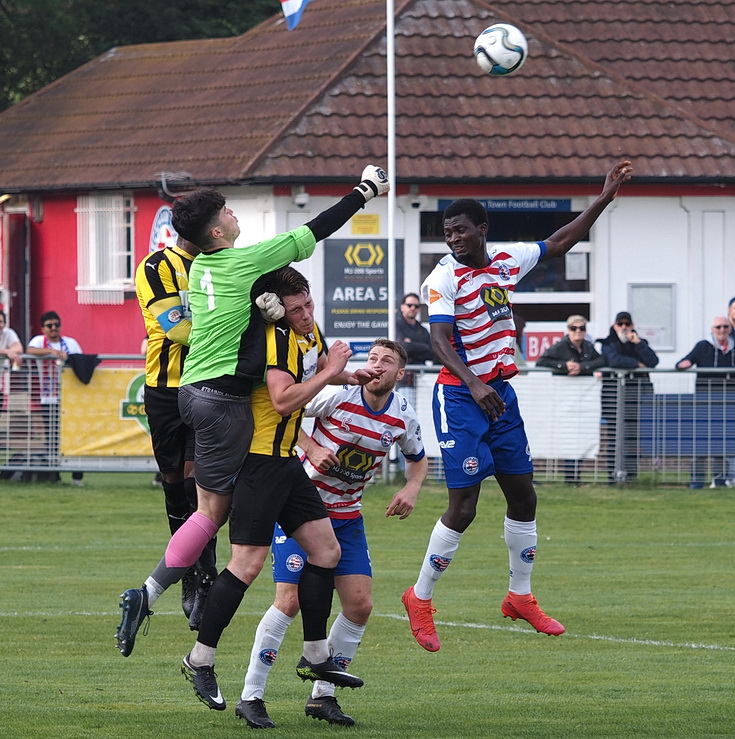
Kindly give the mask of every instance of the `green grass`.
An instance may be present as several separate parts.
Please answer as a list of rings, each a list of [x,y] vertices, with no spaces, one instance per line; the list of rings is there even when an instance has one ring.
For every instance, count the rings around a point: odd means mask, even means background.
[[[291,738],[353,733],[362,737],[504,737],[722,737],[734,735],[735,579],[732,556],[735,491],[539,487],[539,552],[534,575],[534,592],[546,611],[566,624],[568,633],[556,639],[535,633],[528,625],[502,618],[498,607],[507,587],[507,555],[502,536],[503,503],[495,484],[487,483],[476,520],[465,535],[457,557],[438,586],[435,599],[442,650],[430,655],[415,644],[403,615],[399,594],[414,582],[432,526],[445,507],[446,493],[441,487],[426,488],[413,515],[405,521],[383,518],[391,491],[375,485],[366,494],[365,514],[375,573],[374,612],[353,668],[367,683],[360,691],[338,693],[342,707],[359,722],[355,729],[331,727],[303,716],[308,690],[293,673],[300,654],[299,619],[289,631],[267,690],[268,711],[278,726],[272,736]],[[114,647],[114,632],[119,620],[118,593],[141,583],[161,556],[167,539],[161,492],[150,487],[151,475],[86,475],[87,487],[1,483],[0,554],[2,593],[0,600],[0,733],[5,737],[121,737],[138,739],[199,736],[236,737],[252,731],[234,715],[255,626],[272,599],[270,572],[264,572],[246,595],[243,605],[221,642],[216,666],[228,711],[208,711],[179,673],[179,661],[195,641],[180,611],[177,588],[157,602],[148,637],[139,636],[134,655],[124,660]],[[220,563],[227,559],[226,535],[220,542]]]

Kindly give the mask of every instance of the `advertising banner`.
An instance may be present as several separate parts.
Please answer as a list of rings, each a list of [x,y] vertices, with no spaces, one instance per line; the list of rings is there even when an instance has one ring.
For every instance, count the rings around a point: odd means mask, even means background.
[[[355,239],[329,239],[325,241],[325,317],[323,333],[330,337],[365,337],[371,340],[379,336],[388,336],[388,260],[386,239],[359,238]],[[402,272],[403,258],[403,240],[396,240],[396,273]],[[397,301],[402,296],[397,294]]]
[[[70,369],[66,369],[62,372],[60,413],[61,417],[60,452],[62,457],[127,457],[152,456],[152,452],[148,424],[143,401],[144,371],[138,368],[97,368],[88,386],[81,383]]]

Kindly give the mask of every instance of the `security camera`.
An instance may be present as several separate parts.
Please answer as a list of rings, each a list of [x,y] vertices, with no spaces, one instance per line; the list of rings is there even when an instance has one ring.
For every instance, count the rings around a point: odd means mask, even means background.
[[[297,207],[302,208],[309,204],[310,200],[310,196],[306,191],[301,191],[293,195],[293,202]]]
[[[415,209],[419,209],[426,208],[428,202],[428,198],[424,195],[413,195],[409,201],[411,208]]]
[[[307,193],[304,185],[292,186],[292,201],[298,208],[303,208],[309,204],[310,200],[310,195]]]
[[[421,207],[422,203],[420,197],[416,197],[411,200],[410,204],[412,208],[417,209]]]

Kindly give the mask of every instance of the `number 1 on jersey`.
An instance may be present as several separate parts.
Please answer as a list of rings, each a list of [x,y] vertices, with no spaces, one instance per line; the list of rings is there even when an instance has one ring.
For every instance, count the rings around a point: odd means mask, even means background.
[[[215,308],[215,303],[214,288],[212,280],[211,269],[206,268],[200,280],[200,289],[208,295],[208,310],[213,311]]]

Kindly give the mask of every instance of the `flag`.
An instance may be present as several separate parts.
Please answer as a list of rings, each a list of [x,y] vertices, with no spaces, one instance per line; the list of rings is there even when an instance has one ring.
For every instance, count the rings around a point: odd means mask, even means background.
[[[300,22],[303,11],[310,0],[281,0],[282,8],[288,26],[288,30],[293,30],[298,24]]]

